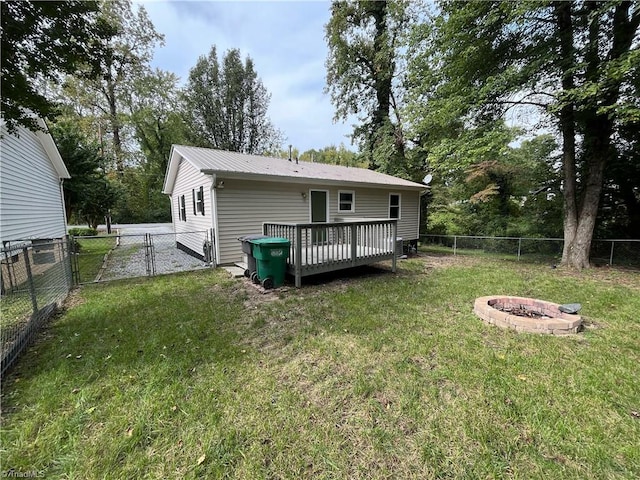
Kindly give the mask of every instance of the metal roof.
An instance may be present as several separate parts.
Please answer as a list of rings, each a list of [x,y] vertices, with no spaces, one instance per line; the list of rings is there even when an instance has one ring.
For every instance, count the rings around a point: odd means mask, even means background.
[[[297,182],[312,180],[333,183],[369,184],[376,186],[388,186],[401,188],[426,189],[424,185],[389,175],[362,168],[350,167],[319,163],[314,163],[271,157],[180,145],[173,145],[170,162],[165,180],[164,193],[171,193],[180,157],[188,161],[201,172],[207,174],[215,174],[221,177],[253,177],[260,176],[269,177],[273,180],[279,180]]]

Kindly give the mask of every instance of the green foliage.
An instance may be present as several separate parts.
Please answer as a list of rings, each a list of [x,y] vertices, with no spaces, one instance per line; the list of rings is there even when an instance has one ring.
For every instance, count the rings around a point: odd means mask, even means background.
[[[562,231],[560,176],[557,167],[556,143],[551,135],[544,135],[521,141],[519,147],[511,146],[518,131],[497,123],[490,129],[469,129],[462,132],[459,138],[449,138],[432,150],[429,157],[434,176],[431,191],[432,197],[428,213],[428,232],[435,234],[553,237],[560,236]]]
[[[149,163],[143,166],[126,168],[116,180],[119,190],[118,198],[113,210],[113,221],[119,223],[146,223],[171,222],[170,199],[161,192],[164,173],[154,173],[154,169]]]
[[[336,109],[335,118],[345,120],[351,115],[356,115],[361,123],[354,128],[353,137],[357,141],[371,168],[405,176],[404,164],[407,160],[405,154],[406,144],[400,112],[401,107],[403,59],[401,52],[407,27],[413,18],[407,1],[381,1],[373,2],[357,1],[334,1],[331,6],[331,18],[326,27],[326,38],[329,49],[327,63],[326,88]]]
[[[185,104],[183,114],[188,126],[189,138],[194,145],[238,152],[259,154],[278,150],[282,143],[282,135],[272,124],[267,115],[270,96],[256,72],[251,58],[247,57],[243,63],[239,49],[231,49],[225,53],[220,65],[215,47],[213,45],[208,55],[200,57],[194,67],[190,70],[188,82],[183,94]]]
[[[541,121],[534,127],[549,126],[541,120],[552,120],[551,125],[561,136],[559,165],[563,176],[565,254],[562,260],[578,268],[588,265],[588,254],[604,180],[613,177],[606,172],[628,142],[624,127],[635,121],[640,111],[637,77],[640,72],[637,49],[633,39],[637,39],[640,14],[637,4],[630,2],[468,2],[442,1],[437,16],[414,29],[408,51],[410,59],[408,81],[410,106],[407,110],[413,129],[412,134],[433,159],[456,154],[461,162],[465,162],[464,151],[475,146],[465,143],[466,131],[480,132],[510,111],[522,115],[533,112]],[[557,178],[550,174],[549,181],[557,184]]]
[[[29,349],[3,384],[2,448],[0,462],[17,472],[40,471],[49,478],[163,478],[426,478],[628,479],[640,477],[637,364],[640,339],[638,273],[607,268],[578,276],[550,267],[472,257],[445,258],[431,256],[401,262],[398,274],[379,272],[262,296],[221,271],[208,271],[81,287],[68,311],[50,324],[35,348]],[[584,332],[566,337],[520,333],[485,324],[472,313],[474,298],[498,292],[558,302],[579,301],[588,326]]]
[[[366,168],[367,164],[366,160],[362,158],[362,156],[346,148],[344,144],[341,144],[337,147],[333,145],[319,149],[313,149],[306,151],[299,156],[300,160],[310,162],[322,163],[354,167]]]
[[[99,146],[86,138],[76,123],[66,120],[52,126],[51,132],[56,141],[58,149],[71,177],[64,182],[65,204],[67,219],[76,218],[88,223],[91,227],[95,228],[114,205],[116,200],[116,191],[107,177],[105,172],[107,161],[101,154]]]
[[[77,227],[73,228],[70,228],[68,232],[69,236],[96,236],[98,232],[97,233],[97,229],[91,228],[86,228]]]
[[[99,136],[99,142],[112,160],[116,169],[121,173],[126,165],[135,164],[135,150],[130,143],[135,131],[131,126],[130,113],[128,106],[137,80],[148,75],[154,48],[164,43],[164,37],[156,31],[144,7],[140,4],[134,9],[131,0],[110,0],[100,2],[100,18],[117,32],[110,40],[100,42],[101,53],[98,76],[71,75],[67,77],[62,90],[59,94],[72,111],[92,120],[88,128]]]
[[[37,2],[13,1],[1,1],[1,18],[2,86],[1,111],[9,133],[14,133],[17,125],[22,125],[34,131],[39,128],[31,114],[51,120],[56,113],[55,104],[45,97],[37,86],[38,82],[45,80],[57,82],[61,74],[75,73],[82,66],[88,75],[96,75],[100,52],[97,46],[115,33],[99,16],[98,3],[93,1]]]

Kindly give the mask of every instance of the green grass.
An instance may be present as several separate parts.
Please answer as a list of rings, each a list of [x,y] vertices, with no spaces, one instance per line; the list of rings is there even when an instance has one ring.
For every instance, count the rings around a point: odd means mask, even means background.
[[[77,256],[79,277],[81,283],[89,282],[93,282],[102,267],[105,255],[115,246],[116,240],[116,236],[108,237],[103,237],[87,238],[75,237],[80,247],[79,253]]]
[[[217,270],[85,286],[72,300],[74,306],[52,324],[40,342],[30,349],[3,385],[2,470],[39,471],[52,478],[540,478],[640,478],[640,384],[637,373],[640,362],[640,274],[604,268],[578,275],[545,267],[484,259],[427,257],[401,262],[399,274],[372,274],[263,295]],[[553,302],[582,302],[588,329],[581,334],[563,337],[522,334],[486,325],[471,313],[474,298],[492,293],[533,296]]]

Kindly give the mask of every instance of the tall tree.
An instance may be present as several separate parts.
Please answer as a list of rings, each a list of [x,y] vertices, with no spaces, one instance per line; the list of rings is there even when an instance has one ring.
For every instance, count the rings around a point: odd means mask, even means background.
[[[359,141],[361,150],[366,155],[371,169],[380,169],[389,173],[403,174],[403,163],[407,160],[405,155],[406,145],[401,110],[403,64],[401,52],[408,26],[412,17],[408,2],[401,0],[384,0],[378,1],[352,0],[348,1],[334,1],[331,6],[331,18],[326,27],[326,38],[329,49],[327,63],[326,88],[336,109],[336,119],[346,120],[350,115],[357,115],[361,124],[353,131],[353,139]]]
[[[85,117],[93,117],[95,122],[95,131],[99,131],[99,139],[105,152],[113,157],[117,171],[122,174],[126,163],[131,160],[127,147],[126,130],[130,126],[126,103],[136,78],[146,75],[149,71],[149,63],[156,45],[164,43],[164,37],[156,31],[143,6],[139,5],[134,12],[131,0],[102,0],[100,4],[102,21],[109,25],[116,32],[114,36],[100,43],[102,54],[99,67],[101,75],[88,79],[82,76],[68,76],[63,95],[70,100],[75,110]]]
[[[440,4],[441,12],[427,32],[426,53],[418,53],[412,77],[418,92],[412,97],[420,102],[415,110],[423,112],[425,118],[463,119],[466,125],[478,125],[502,116],[513,107],[531,106],[552,120],[561,138],[564,209],[564,240],[563,263],[579,269],[589,266],[589,255],[606,169],[614,157],[622,128],[640,119],[640,100],[629,93],[639,74],[640,62],[638,27],[640,23],[640,4],[627,1],[579,2],[476,2],[464,3],[445,1]],[[428,122],[423,122],[421,134],[428,135]],[[429,82],[419,82],[423,71]]]
[[[121,180],[122,184],[121,196],[116,211],[119,218],[131,222],[150,222],[167,221],[171,219],[169,203],[166,196],[161,193],[172,144],[185,144],[185,127],[181,113],[180,92],[178,88],[178,78],[172,73],[156,69],[134,79],[126,101],[129,117],[129,121],[133,128],[133,136],[139,146],[139,159],[134,166],[125,167]]]
[[[38,83],[45,80],[58,82],[61,74],[75,74],[80,68],[90,66],[86,74],[95,75],[100,52],[97,46],[108,39],[113,33],[112,29],[100,18],[98,4],[93,1],[37,2],[9,0],[1,2],[1,56],[2,86],[1,111],[9,132],[14,133],[17,125],[22,125],[32,130],[38,129],[32,114],[52,120],[56,113],[55,105],[38,88]]]
[[[84,221],[95,228],[114,205],[116,200],[116,193],[105,173],[107,161],[100,153],[99,146],[85,137],[77,124],[69,121],[63,121],[53,125],[51,131],[62,158],[69,171],[71,178],[64,182],[65,203],[66,215],[69,220],[75,219]]]
[[[256,73],[252,59],[248,56],[243,63],[238,49],[229,50],[223,57],[221,66],[218,60],[216,48],[214,45],[207,56],[201,56],[190,72],[187,86],[184,91],[185,108],[184,115],[192,136],[192,142],[202,146],[247,153],[260,153],[279,150],[282,140],[282,135],[272,124],[267,115],[270,96]]]

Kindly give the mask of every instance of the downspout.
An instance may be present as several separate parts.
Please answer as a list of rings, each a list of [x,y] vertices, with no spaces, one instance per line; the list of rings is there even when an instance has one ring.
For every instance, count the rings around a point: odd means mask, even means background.
[[[216,184],[217,182],[217,178],[216,174],[209,174],[211,179],[210,192],[210,200],[211,198],[210,210],[212,213],[212,227],[214,236],[215,252],[215,256],[216,264],[220,264],[220,248],[218,223],[217,204],[217,188]]]
[[[62,204],[64,223],[64,230],[66,234],[67,232],[68,220],[66,213],[66,206],[63,187],[64,179],[60,177],[59,181],[59,185]]]

